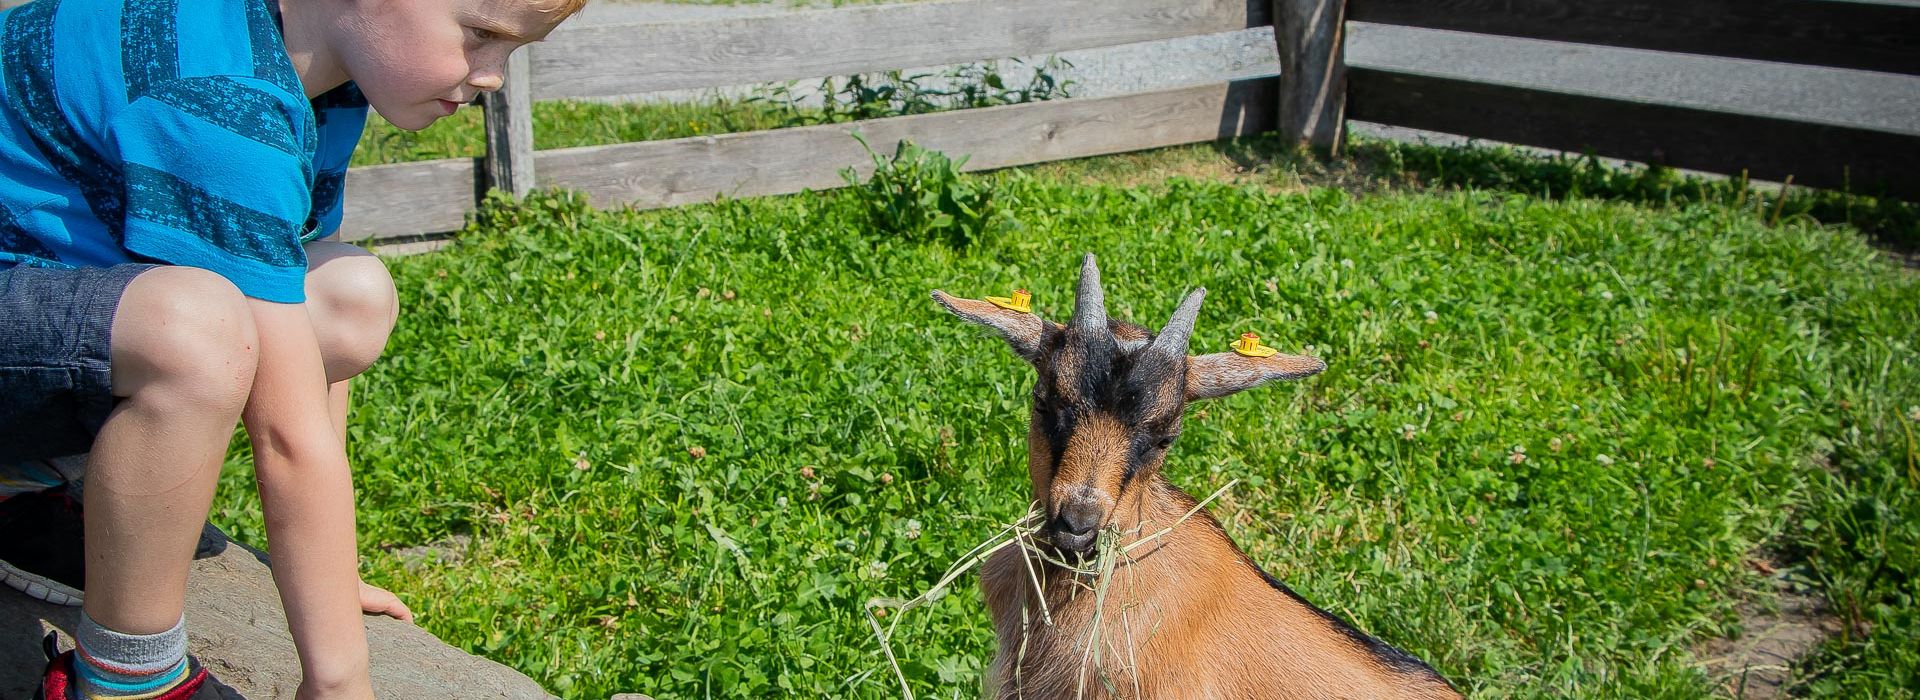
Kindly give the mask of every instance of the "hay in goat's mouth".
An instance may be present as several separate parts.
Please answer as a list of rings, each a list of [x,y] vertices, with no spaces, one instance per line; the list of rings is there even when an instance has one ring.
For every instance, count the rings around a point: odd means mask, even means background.
[[[1067,562],[1037,542],[1045,513],[1037,502],[1031,504],[1027,513],[957,559],[930,589],[910,599],[879,597],[868,600],[864,609],[866,619],[901,686],[904,699],[915,699],[890,644],[904,612],[933,603],[944,597],[954,582],[1004,548],[1019,545],[1028,556],[1021,557],[1034,591],[1042,592],[1038,569],[1033,564],[1035,558],[1091,580],[1091,584],[1076,579],[1075,583],[1096,596],[1095,612],[1082,655],[1082,671],[1075,697],[1083,697],[1087,664],[1101,668],[1100,634],[1111,575],[1120,560],[1134,561],[1129,554],[1138,548],[1168,534],[1238,483],[1234,478],[1166,527],[1123,545],[1122,538],[1130,534],[1111,526],[1102,529],[1097,537],[1092,561]],[[1139,693],[1137,667],[1132,660],[1134,642],[1131,638],[1131,625],[1125,625],[1129,636],[1126,641],[1130,667],[1135,669],[1134,685],[1136,697]],[[1041,619],[1050,626],[1054,623],[1043,594],[1027,597],[1039,603]],[[886,608],[895,609],[892,621],[883,628],[875,611]],[[1018,658],[1024,658],[1026,643],[1024,632],[1031,611],[1022,607],[1023,634]],[[1113,681],[1100,672],[1100,679],[1110,693],[1118,693]],[[1020,664],[1016,663],[1014,681],[1018,683]],[[1123,619],[1130,607],[1122,610]]]

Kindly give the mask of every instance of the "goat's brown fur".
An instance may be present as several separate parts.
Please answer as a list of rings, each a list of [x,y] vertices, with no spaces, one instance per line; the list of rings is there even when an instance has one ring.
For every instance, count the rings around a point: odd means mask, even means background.
[[[1265,698],[1282,699],[1335,698],[1422,699],[1460,697],[1444,680],[1421,662],[1362,635],[1279,585],[1250,561],[1204,509],[1123,558],[1109,577],[1098,642],[1103,648],[1098,666],[1084,660],[1097,603],[1090,578],[1050,564],[1021,548],[1004,548],[982,566],[982,589],[995,626],[999,651],[987,674],[991,698],[1110,698]],[[1116,514],[1116,526],[1139,537],[1172,526],[1197,503],[1157,474],[1145,482]],[[1044,622],[1028,566],[1038,573],[1051,625]]]
[[[1029,429],[1029,468],[1034,495],[1050,524],[1036,535],[1061,550],[1086,554],[1095,526],[1138,548],[1119,554],[1110,575],[1096,576],[1054,563],[1025,547],[1002,548],[982,566],[983,592],[995,625],[1000,650],[987,675],[990,698],[1379,698],[1383,699],[1458,698],[1457,692],[1429,666],[1313,606],[1256,566],[1194,499],[1167,481],[1160,471],[1187,402],[1231,394],[1272,380],[1306,377],[1326,368],[1317,358],[1279,354],[1255,358],[1229,353],[1189,356],[1186,348],[1204,290],[1189,295],[1159,336],[1140,326],[1106,319],[1098,269],[1089,255],[1084,263],[1074,321],[1067,326],[981,302],[934,293],[936,300],[960,317],[993,328],[1039,371]]]

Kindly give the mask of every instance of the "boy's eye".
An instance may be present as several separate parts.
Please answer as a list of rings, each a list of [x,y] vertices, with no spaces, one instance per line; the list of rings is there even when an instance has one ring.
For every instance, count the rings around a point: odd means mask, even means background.
[[[480,41],[488,41],[500,38],[497,33],[488,29],[476,27],[468,27],[470,34]]]

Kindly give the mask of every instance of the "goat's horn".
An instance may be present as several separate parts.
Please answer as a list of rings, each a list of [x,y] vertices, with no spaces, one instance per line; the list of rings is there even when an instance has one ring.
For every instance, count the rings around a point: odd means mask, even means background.
[[[1076,293],[1075,308],[1070,324],[1084,338],[1097,338],[1107,336],[1109,331],[1103,291],[1101,286],[1099,271],[1093,254],[1089,253],[1085,255]]]
[[[1152,343],[1154,349],[1179,357],[1184,357],[1188,352],[1191,334],[1194,328],[1198,312],[1206,292],[1205,288],[1197,288],[1188,294],[1178,306],[1170,319]]]

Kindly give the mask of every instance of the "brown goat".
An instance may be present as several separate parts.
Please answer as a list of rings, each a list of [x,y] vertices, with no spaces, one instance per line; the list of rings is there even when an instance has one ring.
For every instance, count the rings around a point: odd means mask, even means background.
[[[1205,290],[1191,292],[1158,335],[1134,324],[1108,320],[1094,257],[1085,256],[1072,319],[1066,326],[999,305],[932,292],[939,304],[964,319],[992,328],[1038,371],[1030,414],[1029,463],[1034,497],[1044,522],[1035,537],[1042,546],[1002,548],[982,566],[982,587],[997,632],[998,654],[987,674],[988,698],[1459,698],[1458,693],[1427,664],[1348,625],[1305,600],[1255,565],[1199,503],[1160,474],[1167,450],[1181,430],[1184,407],[1191,401],[1223,396],[1273,380],[1302,378],[1325,370],[1318,358],[1280,354],[1259,357],[1230,352],[1189,357],[1188,342]],[[1063,560],[1092,554],[1104,530],[1112,569],[1102,577]]]

